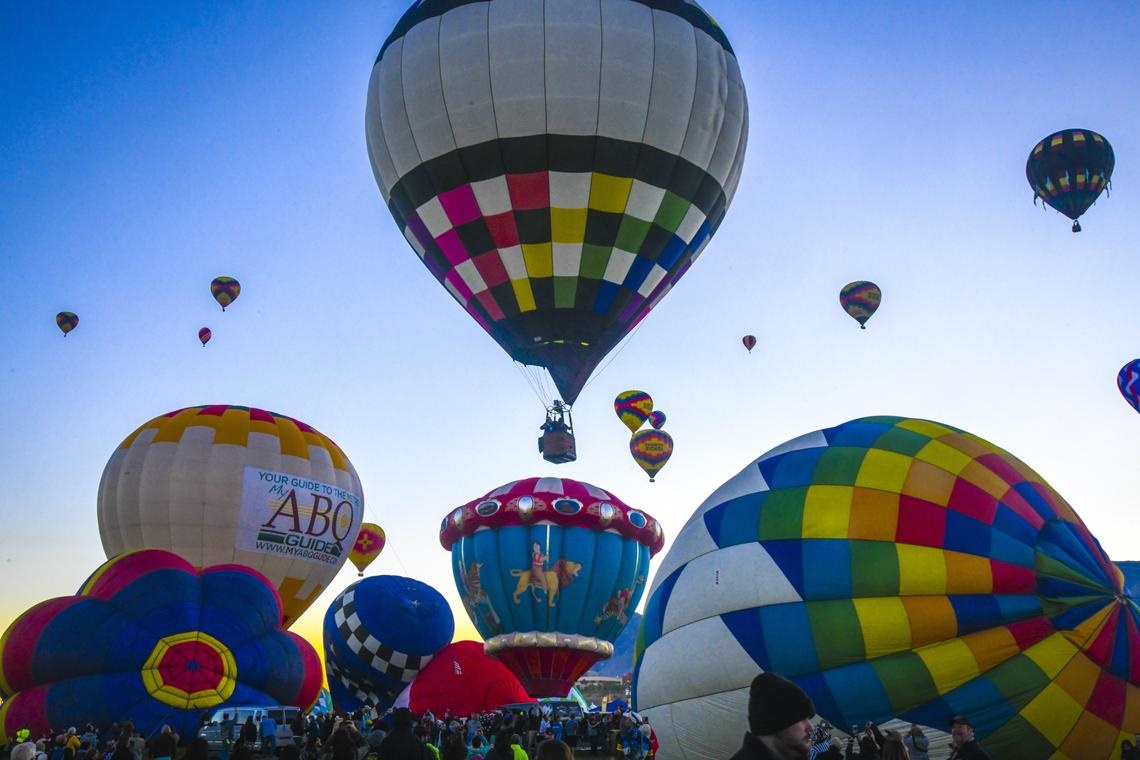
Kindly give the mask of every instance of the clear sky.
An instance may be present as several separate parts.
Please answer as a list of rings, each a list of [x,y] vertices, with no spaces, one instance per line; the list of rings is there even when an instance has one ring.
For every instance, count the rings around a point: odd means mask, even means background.
[[[513,363],[433,279],[399,234],[375,185],[364,146],[364,102],[372,61],[406,3],[7,3],[0,7],[0,355],[2,504],[0,630],[30,604],[74,591],[103,558],[96,517],[98,479],[111,452],[139,423],[181,406],[224,402],[272,409],[308,422],[341,444],[363,479],[368,517],[385,526],[390,544],[368,572],[410,575],[440,588],[456,608],[460,637],[471,637],[437,532],[446,511],[517,477],[554,474],[592,482],[657,517],[672,537],[703,499],[751,460],[791,437],[865,415],[896,414],[930,418],[972,431],[1021,457],[1068,499],[1114,559],[1137,559],[1140,419],[1115,391],[1116,371],[1140,353],[1135,293],[1140,277],[1140,179],[1133,168],[1140,149],[1140,10],[1131,3],[783,3],[706,0],[737,52],[750,102],[750,133],[743,178],[724,223],[698,262],[582,394],[575,409],[579,459],[574,465],[546,465],[535,452],[542,407]],[[1093,129],[1110,139],[1118,156],[1113,191],[1086,214],[1078,236],[1063,216],[1034,206],[1024,160],[1039,138],[1069,126]],[[647,390],[666,413],[677,451],[653,485],[628,457],[628,433],[612,413],[612,396],[630,387]],[[876,281],[884,303],[864,332],[838,307],[838,289],[855,278]],[[349,565],[297,626],[318,644],[322,611],[356,576]],[[209,281],[221,273],[241,279],[242,297],[223,315],[208,294]],[[81,325],[65,340],[53,319],[64,308],[79,313]],[[750,356],[739,343],[746,332],[759,338]],[[196,333],[205,324],[215,335],[204,350]]]

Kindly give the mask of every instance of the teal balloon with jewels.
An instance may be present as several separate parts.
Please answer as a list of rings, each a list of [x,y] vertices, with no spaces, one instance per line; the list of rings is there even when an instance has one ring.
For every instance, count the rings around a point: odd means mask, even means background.
[[[529,478],[503,486],[452,511],[443,521],[440,544],[451,552],[454,579],[468,615],[485,641],[485,652],[502,660],[518,677],[531,696],[566,696],[575,681],[594,663],[612,654],[612,644],[627,624],[644,591],[649,572],[650,559],[663,545],[663,534],[657,521],[643,512],[625,505],[615,495],[594,486],[565,478]]]

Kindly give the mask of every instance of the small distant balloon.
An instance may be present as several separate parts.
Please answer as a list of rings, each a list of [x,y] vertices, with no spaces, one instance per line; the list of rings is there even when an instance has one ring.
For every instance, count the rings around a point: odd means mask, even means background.
[[[203,347],[209,342],[212,336],[212,331],[207,327],[202,327],[198,332],[198,337]]]
[[[843,309],[854,319],[859,322],[861,329],[865,329],[865,324],[880,306],[882,295],[880,288],[872,282],[866,281],[854,281],[844,286],[840,293],[840,302]]]
[[[756,336],[748,334],[750,335],[745,335],[742,339],[743,346],[748,350],[749,354],[755,346],[757,342]]]
[[[650,482],[655,482],[655,475],[665,466],[673,451],[673,441],[670,435],[664,431],[653,429],[646,429],[634,433],[630,441],[630,449],[633,460],[650,476]]]
[[[1091,207],[1103,191],[1110,187],[1114,163],[1114,152],[1108,141],[1098,133],[1085,129],[1067,129],[1052,134],[1040,141],[1030,152],[1026,165],[1026,177],[1035,194],[1034,203],[1039,199],[1073,221],[1072,229],[1074,233],[1082,231],[1078,218]]]
[[[382,527],[375,523],[363,523],[358,533],[352,550],[349,555],[350,560],[358,570],[358,576],[363,577],[364,570],[379,556],[386,543],[386,535]]]
[[[240,296],[241,284],[235,278],[224,276],[219,276],[212,281],[210,287],[211,293],[223,310]]]
[[[56,314],[56,324],[65,336],[77,326],[79,322],[79,318],[75,313],[64,311]]]
[[[665,423],[667,418],[665,413],[663,411],[655,410],[649,416],[648,420],[653,429],[660,430]]]
[[[624,425],[630,429],[631,433],[635,432],[645,423],[653,409],[653,400],[649,394],[639,390],[627,390],[618,394],[614,402],[615,412]]]
[[[1118,374],[1117,381],[1118,388],[1122,396],[1136,411],[1140,413],[1140,358],[1133,360],[1122,367]]]

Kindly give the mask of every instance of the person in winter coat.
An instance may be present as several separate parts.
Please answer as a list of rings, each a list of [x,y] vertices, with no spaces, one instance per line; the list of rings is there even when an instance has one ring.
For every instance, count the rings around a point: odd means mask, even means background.
[[[929,739],[925,735],[922,729],[918,725],[912,724],[907,735],[903,739],[905,745],[909,753],[910,760],[929,760]]]
[[[808,760],[810,753],[813,728],[811,719],[815,712],[812,700],[799,686],[773,673],[762,673],[753,680],[750,689],[748,711],[749,730],[744,736],[741,748],[733,755],[732,760]]]

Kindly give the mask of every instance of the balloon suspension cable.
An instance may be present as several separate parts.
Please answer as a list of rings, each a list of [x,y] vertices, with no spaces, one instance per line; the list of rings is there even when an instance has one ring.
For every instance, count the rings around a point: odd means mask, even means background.
[[[618,350],[608,357],[605,363],[600,366],[591,376],[583,386],[583,391],[604,373],[604,372],[625,349],[629,344],[632,339],[640,330],[645,321],[641,321],[631,333],[624,338]]]
[[[548,399],[551,397],[543,386],[542,379],[537,368],[533,368],[515,360],[516,367],[544,409],[548,407]]]

